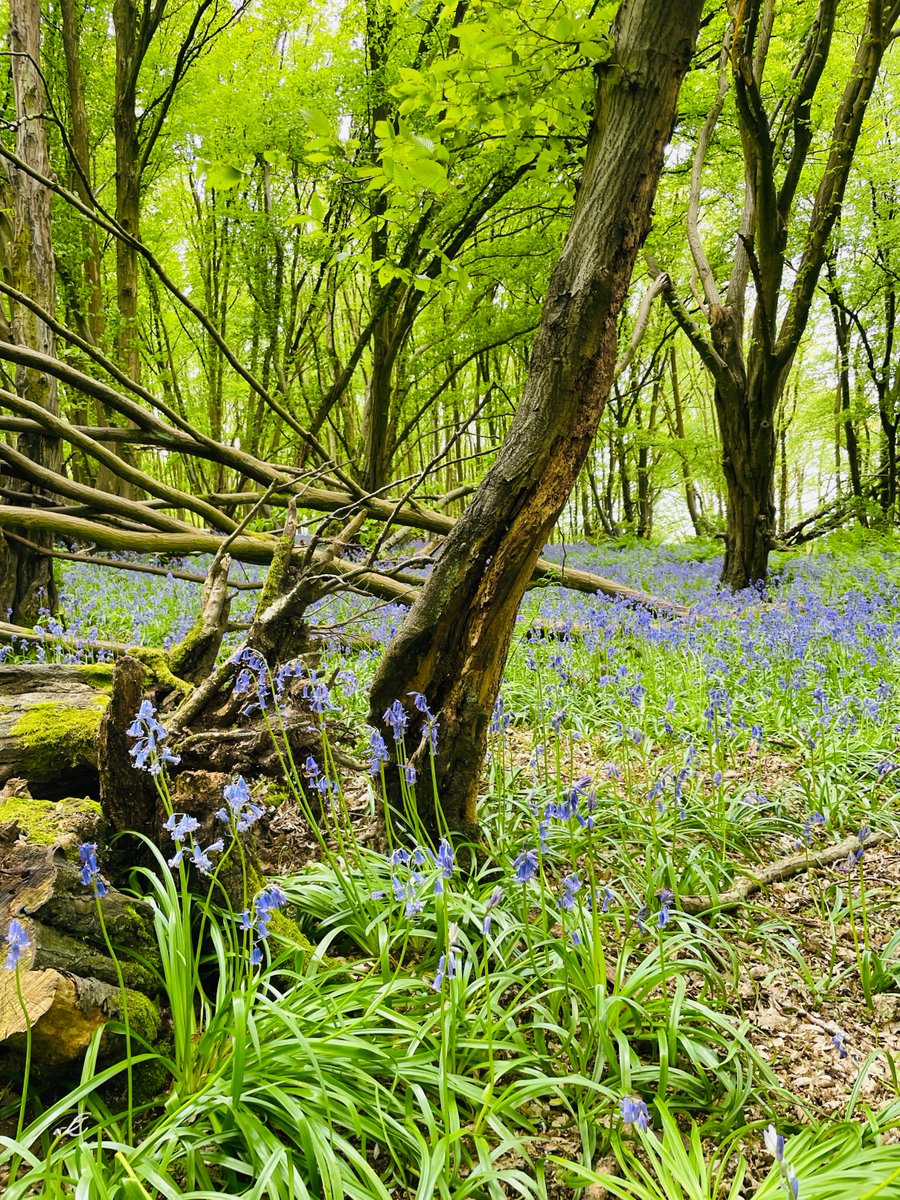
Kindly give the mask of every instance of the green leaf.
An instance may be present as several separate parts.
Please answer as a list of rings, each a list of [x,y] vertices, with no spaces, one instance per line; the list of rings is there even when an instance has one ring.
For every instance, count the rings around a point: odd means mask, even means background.
[[[299,114],[313,132],[322,137],[333,139],[335,134],[334,126],[330,119],[318,109],[300,109]]]
[[[243,179],[243,172],[226,161],[217,161],[207,165],[205,172],[205,180],[208,187],[220,191],[232,190],[240,184]]]

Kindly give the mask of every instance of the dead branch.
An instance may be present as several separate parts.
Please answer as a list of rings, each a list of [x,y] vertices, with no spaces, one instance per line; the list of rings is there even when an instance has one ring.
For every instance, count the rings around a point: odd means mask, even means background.
[[[747,873],[732,889],[717,896],[701,895],[679,896],[678,905],[684,911],[693,915],[700,915],[712,911],[717,912],[739,908],[750,895],[770,884],[792,878],[808,870],[816,869],[840,860],[855,852],[862,846],[866,849],[890,840],[896,835],[893,831],[881,831],[868,835],[862,844],[857,834],[814,853],[806,851],[786,857],[756,873]]]

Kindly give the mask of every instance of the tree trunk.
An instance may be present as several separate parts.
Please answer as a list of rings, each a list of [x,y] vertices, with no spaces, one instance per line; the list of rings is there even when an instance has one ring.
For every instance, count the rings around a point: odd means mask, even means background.
[[[93,199],[90,188],[90,138],[81,59],[80,36],[81,23],[75,0],[60,0],[62,35],[69,95],[73,168],[72,173],[73,189],[85,205],[93,206]],[[78,297],[76,315],[82,334],[96,346],[102,343],[105,327],[104,304],[101,273],[101,255],[96,225],[86,220],[82,230],[83,262],[86,305]],[[109,414],[98,404],[98,416],[101,422],[107,421]]]
[[[686,438],[679,380],[678,377],[676,351],[674,345],[670,349],[670,365],[675,427],[675,431],[679,444],[679,456],[681,460],[686,503],[694,531],[698,537],[703,536],[704,528],[699,496],[692,475],[686,447]]]
[[[116,221],[127,233],[136,238],[140,235],[140,200],[141,180],[140,147],[136,108],[137,80],[146,45],[141,34],[137,5],[133,0],[115,0],[113,10],[115,30],[115,106],[114,117],[116,172]],[[136,250],[122,239],[116,239],[116,289],[119,324],[117,338],[119,363],[131,379],[139,381],[140,360],[137,336],[138,288],[138,258]]]
[[[40,5],[38,0],[12,0],[10,7],[10,34],[11,66],[17,123],[16,150],[19,157],[43,176],[50,175],[45,93],[40,72]],[[50,221],[50,192],[24,172],[10,167],[9,174],[14,200],[12,269],[15,286],[51,314],[55,306],[55,274]],[[5,540],[0,545],[0,608],[4,615],[11,609],[14,622],[30,626],[37,621],[40,608],[55,609],[56,595],[51,559],[23,548],[20,544]],[[48,327],[21,304],[13,307],[13,342],[54,357],[56,339]],[[20,366],[15,373],[18,394],[55,414],[58,410],[56,379],[40,371]],[[61,466],[59,440],[39,434],[23,433],[18,440],[18,450],[37,463],[58,472]],[[35,489],[25,484],[21,504]],[[49,546],[52,541],[46,534],[39,544]]]
[[[774,539],[776,518],[775,483],[777,452],[775,417],[780,397],[780,386],[762,373],[739,387],[714,389],[723,449],[722,466],[727,491],[725,555],[721,578],[723,584],[734,592],[766,580],[768,556]]]
[[[371,691],[370,721],[385,728],[382,715],[395,699],[410,708],[409,691],[423,692],[441,721],[436,773],[439,803],[419,801],[421,822],[434,834],[441,826],[441,815],[451,830],[475,833],[477,791],[489,725],[519,605],[540,551],[569,495],[588,452],[609,393],[615,367],[617,321],[638,252],[648,232],[664,147],[672,129],[680,83],[691,59],[703,0],[681,0],[663,7],[654,0],[625,0],[615,20],[609,61],[600,69],[594,119],[589,136],[584,172],[566,242],[551,279],[522,398],[499,456],[446,542],[442,554],[417,601],[383,659]],[[425,766],[430,742],[426,735],[412,754],[413,765]],[[399,790],[399,771],[389,772],[395,795]]]

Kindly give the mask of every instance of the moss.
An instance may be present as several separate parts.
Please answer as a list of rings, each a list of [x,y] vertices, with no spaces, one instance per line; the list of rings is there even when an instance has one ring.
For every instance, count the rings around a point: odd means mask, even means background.
[[[174,690],[183,695],[189,694],[193,689],[191,684],[173,674],[169,656],[165,650],[152,647],[133,647],[128,651],[132,656],[142,663],[147,670],[152,684]]]
[[[207,639],[209,633],[199,619],[181,641],[169,651],[169,665],[174,678],[178,679],[180,672],[194,665],[193,660],[196,656],[199,644]]]
[[[293,536],[286,536],[282,534],[277,543],[273,555],[260,595],[256,611],[260,614],[264,613],[274,600],[278,598],[282,588],[283,581],[295,547]]]
[[[108,701],[107,696],[98,696],[89,707],[79,708],[57,704],[37,704],[22,715],[10,732],[22,748],[22,773],[28,778],[47,778],[60,774],[67,768],[96,761],[96,743],[102,716]]]
[[[311,956],[316,948],[302,932],[294,919],[282,911],[274,911],[272,915],[270,926],[271,931],[279,938],[294,945],[306,956]],[[327,964],[332,961],[327,958],[323,961]]]
[[[11,796],[0,800],[0,821],[16,821],[30,842],[41,845],[54,845],[59,841],[61,832],[68,831],[81,836],[80,831],[101,819],[101,809],[99,803],[89,799],[70,798],[60,801],[37,800],[30,797]]]
[[[82,665],[78,671],[78,676],[95,689],[111,692],[115,663],[94,663]]]
[[[161,1017],[157,1005],[145,995],[126,987],[126,992],[129,1022],[132,1034],[145,1040],[148,1044],[152,1044],[158,1036],[161,1024]]]
[[[171,1045],[156,1044],[162,1022],[158,1007],[146,996],[129,988],[127,992],[129,1023],[133,1039],[141,1039],[149,1046],[154,1046],[161,1056],[138,1064],[134,1070],[134,1099],[137,1104],[146,1103],[161,1095],[171,1083],[171,1077],[165,1065],[164,1057],[172,1051]],[[124,1054],[124,1036],[115,1038],[116,1056]],[[132,1043],[133,1054],[140,1054],[146,1047]],[[120,1091],[124,1078],[124,1073],[115,1082],[115,1088]]]

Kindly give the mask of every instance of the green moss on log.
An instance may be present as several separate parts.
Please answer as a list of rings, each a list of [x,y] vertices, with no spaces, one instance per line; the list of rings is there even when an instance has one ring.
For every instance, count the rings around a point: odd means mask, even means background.
[[[9,796],[0,801],[0,821],[16,821],[28,840],[34,844],[50,846],[58,843],[62,833],[68,832],[84,840],[87,831],[102,820],[101,808],[98,802],[85,798],[70,798],[59,801],[38,800],[30,797]]]
[[[197,656],[197,649],[208,637],[208,631],[201,620],[198,620],[179,643],[173,646],[168,656],[170,671],[175,679],[184,684],[180,677],[180,672],[190,669],[196,665],[194,661]],[[188,685],[187,691],[191,690]]]
[[[134,647],[129,650],[129,654],[142,663],[147,670],[152,684],[176,691],[183,695],[188,695],[193,689],[192,685],[186,681],[177,677],[173,672],[169,656],[164,649],[153,647]]]
[[[100,691],[111,692],[115,663],[102,663],[84,664],[79,667],[78,672],[79,677],[86,683]]]
[[[99,694],[91,705],[83,708],[51,703],[35,705],[22,715],[10,732],[22,748],[22,774],[31,779],[51,778],[76,765],[96,762],[96,746],[101,719],[109,698]]]

